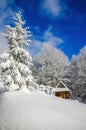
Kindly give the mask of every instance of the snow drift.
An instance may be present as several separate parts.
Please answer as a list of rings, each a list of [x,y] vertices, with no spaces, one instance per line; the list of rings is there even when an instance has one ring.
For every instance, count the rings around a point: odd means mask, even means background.
[[[32,94],[21,91],[17,91],[15,92],[5,92],[5,93],[0,95],[0,130],[86,130],[86,105],[74,101],[66,100],[55,97],[51,97],[45,94],[39,93],[38,92],[32,93]]]

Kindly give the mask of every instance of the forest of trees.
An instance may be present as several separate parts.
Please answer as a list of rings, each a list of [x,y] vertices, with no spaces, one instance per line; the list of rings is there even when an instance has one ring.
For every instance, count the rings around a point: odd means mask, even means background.
[[[56,86],[58,81],[62,80],[66,81],[66,74],[68,70],[70,63],[67,57],[61,50],[57,49],[48,43],[44,43],[43,46],[43,47],[40,53],[35,57],[34,56],[33,63],[33,74],[36,79],[37,79],[37,83],[40,84],[49,85],[54,87]]]
[[[48,85],[55,87],[59,81],[63,81],[69,87],[72,92],[72,97],[70,98],[81,101],[86,103],[86,46],[81,49],[79,54],[77,56],[73,56],[71,61],[69,61],[66,55],[60,50],[54,47],[48,43],[44,43],[43,47],[41,51],[38,55],[34,57],[33,61],[33,65],[32,69],[33,71],[33,75],[39,85],[42,84],[47,86]]]
[[[27,29],[23,27],[25,23],[26,22],[22,20],[22,16],[20,11],[19,13],[16,14],[14,18],[14,27],[12,27],[8,25],[7,28],[7,34],[4,34],[4,37],[7,38],[9,46],[8,50],[7,50],[3,53],[0,56],[0,58],[2,62],[0,62],[0,77],[6,87],[10,90],[18,90],[24,87],[26,87],[30,90],[33,89],[31,90],[39,89],[38,85],[42,85],[56,87],[56,86],[59,81],[62,81],[71,89],[72,93],[72,97],[70,98],[86,103],[86,46],[85,46],[80,50],[79,54],[75,56],[76,55],[72,56],[71,62],[68,58],[60,49],[56,48],[49,43],[44,43],[42,48],[39,54],[36,55],[33,59],[33,66],[32,64],[30,52],[25,50],[24,45],[28,43],[30,41],[28,41],[30,34],[29,32],[29,35]],[[36,79],[37,83],[36,83],[34,79]]]

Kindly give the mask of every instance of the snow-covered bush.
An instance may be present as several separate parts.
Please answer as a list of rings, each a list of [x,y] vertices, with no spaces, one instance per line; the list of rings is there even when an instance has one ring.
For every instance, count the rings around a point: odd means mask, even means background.
[[[42,92],[47,94],[48,95],[52,95],[53,94],[52,91],[53,87],[44,85],[39,85],[39,86],[38,90]]]

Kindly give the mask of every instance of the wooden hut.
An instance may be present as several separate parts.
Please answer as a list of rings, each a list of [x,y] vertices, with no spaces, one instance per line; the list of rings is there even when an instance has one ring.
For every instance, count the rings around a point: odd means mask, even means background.
[[[55,88],[52,89],[54,90],[52,90],[55,96],[67,99],[70,98],[71,94],[71,92],[69,88],[68,88],[61,80]]]

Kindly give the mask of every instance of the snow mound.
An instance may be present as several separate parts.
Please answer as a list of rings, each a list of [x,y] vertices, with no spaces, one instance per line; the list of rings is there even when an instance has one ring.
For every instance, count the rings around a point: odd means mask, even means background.
[[[55,97],[51,96],[53,97],[47,95],[35,92],[33,94],[29,94],[23,91],[23,94],[21,91],[18,91],[14,92],[5,92],[5,93],[0,95],[0,130],[86,130],[86,105],[76,102],[70,100],[66,100]]]
[[[19,91],[26,93],[31,94],[29,90],[25,85],[24,87],[21,87],[23,88]]]
[[[1,80],[0,82],[0,93],[2,93],[8,90],[7,89],[7,88],[2,86],[4,85],[1,83]]]

